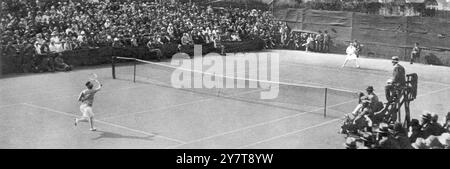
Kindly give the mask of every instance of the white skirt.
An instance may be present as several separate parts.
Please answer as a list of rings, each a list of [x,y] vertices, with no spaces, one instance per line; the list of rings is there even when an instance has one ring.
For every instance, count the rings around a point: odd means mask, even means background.
[[[82,114],[82,117],[86,118],[90,118],[94,116],[94,114],[92,110],[92,107],[91,107],[86,104],[82,104],[81,106],[80,104],[80,110]]]
[[[357,59],[357,55],[355,54],[347,54],[346,60],[356,60]]]

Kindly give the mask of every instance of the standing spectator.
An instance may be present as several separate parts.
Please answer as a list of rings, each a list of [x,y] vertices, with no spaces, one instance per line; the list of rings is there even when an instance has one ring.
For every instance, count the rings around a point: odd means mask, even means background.
[[[421,50],[419,46],[419,43],[416,42],[414,45],[414,46],[411,53],[410,64],[413,64],[416,58],[420,58]]]
[[[356,52],[355,53],[357,58],[359,58],[362,50],[362,46],[364,45],[360,44],[357,40],[354,40],[354,43],[353,43],[356,50]]]
[[[330,52],[329,51],[330,44],[331,42],[331,38],[329,34],[328,35],[328,31],[324,31],[324,35],[323,39],[324,39],[323,43],[323,47],[322,51],[326,53]]]
[[[307,52],[314,47],[314,41],[313,34],[310,34],[307,39],[306,41],[306,45],[305,43],[304,45],[306,49],[304,50]]]
[[[323,47],[324,36],[322,32],[322,31],[318,31],[318,33],[315,39],[315,51],[318,52],[324,52],[322,51]]]

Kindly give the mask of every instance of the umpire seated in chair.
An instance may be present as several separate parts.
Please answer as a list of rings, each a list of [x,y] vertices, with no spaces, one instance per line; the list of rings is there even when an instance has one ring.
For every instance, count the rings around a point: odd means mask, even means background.
[[[401,91],[406,85],[406,81],[405,68],[401,65],[399,63],[399,58],[398,56],[394,56],[393,58],[392,56],[392,62],[394,67],[393,72],[393,77],[390,79],[389,79],[385,88],[385,92],[387,101],[391,103],[392,101],[393,103],[394,99],[398,98],[401,93]]]

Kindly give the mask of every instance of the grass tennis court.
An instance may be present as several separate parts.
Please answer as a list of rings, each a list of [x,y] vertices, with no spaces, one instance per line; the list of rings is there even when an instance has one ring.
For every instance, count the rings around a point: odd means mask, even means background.
[[[280,97],[270,101],[258,100],[259,89],[224,89],[220,91],[202,90],[180,90],[140,79],[135,83],[127,76],[133,67],[128,65],[118,66],[117,72],[127,72],[117,79],[112,79],[110,64],[101,67],[79,70],[67,73],[41,74],[5,78],[0,80],[0,148],[142,148],[146,149],[185,148],[264,148],[343,148],[344,137],[337,133],[340,123],[340,117],[352,110],[357,104],[357,100],[348,94],[337,92],[329,94],[327,105],[327,117],[323,117],[323,90],[306,87],[280,86]],[[280,53],[280,81],[294,84],[341,89],[345,91],[362,91],[369,85],[373,85],[377,94],[383,99],[382,91],[385,82],[390,76],[390,61],[366,59],[361,60],[362,69],[339,68],[345,56],[337,55],[317,54],[294,51],[267,51]],[[440,72],[449,68],[429,68],[424,65],[404,65],[408,71],[418,71],[421,78],[419,82],[419,98],[411,104],[412,117],[417,118],[423,110],[434,111],[442,115],[450,109],[450,103],[445,99],[450,97],[450,85],[444,77],[445,73],[422,77],[419,72],[431,72],[427,69]],[[79,93],[83,88],[89,73],[97,73],[104,86],[103,90],[97,94],[94,104],[98,132],[90,132],[88,124],[82,124],[77,127],[73,125],[74,118],[79,115],[79,105],[76,100]],[[154,71],[148,74],[162,82],[166,77]],[[148,71],[145,65],[138,65],[139,72]],[[232,53],[227,57],[234,57]]]

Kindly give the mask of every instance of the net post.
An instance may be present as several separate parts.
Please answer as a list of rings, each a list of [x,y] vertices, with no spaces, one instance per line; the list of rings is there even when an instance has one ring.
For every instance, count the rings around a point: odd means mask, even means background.
[[[134,65],[133,78],[133,82],[136,83],[136,69],[137,63],[137,59],[134,59]]]
[[[327,102],[328,88],[325,88],[325,92],[323,93],[325,93],[324,104],[324,118],[328,117],[327,116]]]
[[[115,79],[116,79],[115,66],[116,57],[114,56],[112,56],[111,60],[112,58],[112,78]]]

